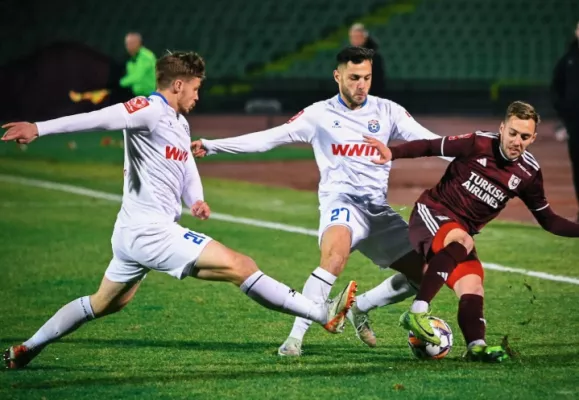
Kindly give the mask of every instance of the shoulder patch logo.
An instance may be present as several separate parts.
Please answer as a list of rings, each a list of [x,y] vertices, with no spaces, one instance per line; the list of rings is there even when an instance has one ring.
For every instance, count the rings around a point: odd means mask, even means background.
[[[146,107],[150,104],[147,98],[142,96],[140,96],[132,99],[127,102],[123,103],[125,107],[129,114],[131,114],[137,111]]]
[[[465,139],[470,138],[473,134],[474,133],[470,133],[466,134],[452,136],[448,136],[448,140],[452,140]]]
[[[302,110],[300,111],[289,119],[287,122],[288,124],[294,121],[298,118],[303,114],[305,110]]]

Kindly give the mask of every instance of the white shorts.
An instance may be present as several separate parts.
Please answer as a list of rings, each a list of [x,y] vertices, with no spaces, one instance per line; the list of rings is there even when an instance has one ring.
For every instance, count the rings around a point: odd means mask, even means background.
[[[203,250],[212,239],[206,235],[192,231],[175,223],[155,223],[126,227],[115,227],[111,241],[113,253],[113,257],[105,273],[106,277],[113,282],[128,283],[143,279],[149,270],[153,270],[166,273],[178,279],[183,279],[189,274]]]
[[[380,268],[387,268],[394,262],[413,250],[409,237],[408,225],[401,216],[388,205],[376,206],[365,204],[363,199],[348,195],[333,196],[322,199],[320,207],[320,222],[318,234],[318,243],[321,243],[322,236],[328,227],[335,225],[343,225],[349,228],[352,236],[351,251],[358,250]]]

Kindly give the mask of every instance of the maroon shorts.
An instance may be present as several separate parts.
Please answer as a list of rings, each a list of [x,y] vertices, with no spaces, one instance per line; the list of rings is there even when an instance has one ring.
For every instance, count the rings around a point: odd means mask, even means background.
[[[439,210],[435,210],[417,202],[411,214],[409,222],[409,233],[410,241],[415,250],[422,255],[427,262],[436,254],[444,248],[444,241],[449,232],[455,229],[460,229],[466,232],[469,232],[464,226]],[[461,278],[467,275],[474,274],[479,276],[484,280],[484,272],[480,261],[476,252],[476,247],[472,251],[468,256],[466,260],[458,265],[453,271],[445,283],[452,289],[455,283]]]

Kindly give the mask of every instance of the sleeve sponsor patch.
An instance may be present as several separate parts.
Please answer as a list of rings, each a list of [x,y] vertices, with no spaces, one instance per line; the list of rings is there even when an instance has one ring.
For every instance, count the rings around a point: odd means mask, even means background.
[[[298,118],[303,114],[305,110],[302,110],[296,114],[287,121],[288,124],[292,122]]]
[[[146,107],[150,104],[147,98],[145,97],[140,96],[132,99],[127,102],[123,103],[129,114],[131,114],[137,111]]]
[[[472,137],[473,135],[473,133],[469,133],[467,134],[458,135],[452,136],[448,136],[448,140],[466,139]]]

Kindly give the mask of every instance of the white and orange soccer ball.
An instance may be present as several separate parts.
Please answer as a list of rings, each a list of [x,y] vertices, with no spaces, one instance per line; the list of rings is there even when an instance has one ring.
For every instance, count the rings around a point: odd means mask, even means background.
[[[413,354],[420,359],[441,359],[447,356],[451,350],[453,343],[453,334],[449,325],[443,320],[436,317],[430,316],[429,319],[434,332],[441,340],[441,345],[435,345],[430,343],[424,342],[415,336],[412,331],[409,331],[408,336],[408,344]]]

